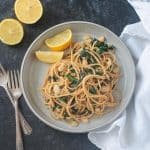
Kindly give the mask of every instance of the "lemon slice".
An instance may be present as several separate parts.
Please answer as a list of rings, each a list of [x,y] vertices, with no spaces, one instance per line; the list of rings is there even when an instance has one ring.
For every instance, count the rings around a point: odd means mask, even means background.
[[[60,51],[62,52],[47,51],[36,51],[35,54],[38,59],[39,60],[46,63],[54,63],[60,61],[62,59],[64,52]]]
[[[59,51],[66,49],[71,43],[72,39],[72,31],[69,29],[66,30],[56,35],[51,38],[47,39],[45,42],[48,47],[52,50]]]
[[[43,8],[41,2],[38,0],[16,0],[15,3],[14,7],[15,13],[18,19],[22,22],[26,24],[32,24],[37,22],[41,17],[43,13]]]
[[[0,38],[2,42],[8,45],[15,45],[21,42],[22,39],[24,34],[23,28],[21,23],[15,19],[14,19],[8,18],[10,19],[5,19],[0,22]]]

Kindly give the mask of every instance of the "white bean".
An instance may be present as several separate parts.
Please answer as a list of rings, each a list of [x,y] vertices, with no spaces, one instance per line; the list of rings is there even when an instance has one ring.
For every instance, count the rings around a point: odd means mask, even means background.
[[[99,37],[99,41],[102,42],[106,41],[105,40],[105,38],[106,37],[103,36]]]
[[[58,85],[54,85],[53,92],[54,90],[55,95],[61,94],[60,93],[60,89]]]

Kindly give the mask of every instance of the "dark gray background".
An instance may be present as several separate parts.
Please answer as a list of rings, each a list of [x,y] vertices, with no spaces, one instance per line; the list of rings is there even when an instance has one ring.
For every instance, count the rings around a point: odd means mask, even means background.
[[[111,30],[119,36],[125,25],[133,23],[139,20],[135,12],[132,7],[128,4],[126,0],[41,0],[44,8],[44,12],[43,16],[39,22],[33,25],[24,25],[25,35],[22,43],[16,46],[9,46],[5,45],[0,42],[0,62],[8,69],[15,69],[20,68],[22,59],[28,47],[33,40],[41,33],[46,29],[52,26],[66,21],[77,20],[83,20],[92,22],[103,25]],[[35,117],[31,111],[30,111],[22,97],[20,101],[20,106],[23,113],[31,125],[33,129],[33,134],[29,136],[23,136],[25,150],[97,150],[97,148],[88,141],[87,134],[70,134],[57,131],[47,126]],[[15,124],[14,111],[3,89],[0,88],[0,150],[15,150]],[[14,0],[0,0],[0,20],[11,17],[15,17],[13,8]]]

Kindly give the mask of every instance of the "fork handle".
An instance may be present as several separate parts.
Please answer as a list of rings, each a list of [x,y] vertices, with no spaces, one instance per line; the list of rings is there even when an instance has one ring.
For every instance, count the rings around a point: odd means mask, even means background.
[[[26,120],[20,111],[21,110],[17,110],[19,111],[19,117],[22,129],[23,129],[24,134],[29,135],[33,134],[32,133],[32,128],[31,127]],[[18,109],[19,109],[19,108],[18,107]]]
[[[29,135],[32,133],[32,128],[31,127],[24,117],[19,109],[18,110],[18,111],[20,119],[21,126],[23,130],[24,134]],[[8,95],[11,102],[14,107],[15,107],[15,103],[14,105],[15,102],[14,97],[8,88],[9,87],[5,87],[5,90],[7,94]]]
[[[15,100],[14,104],[15,106],[15,111],[16,125],[16,150],[23,150],[23,144],[21,132],[19,120],[19,116],[18,105],[18,100]]]

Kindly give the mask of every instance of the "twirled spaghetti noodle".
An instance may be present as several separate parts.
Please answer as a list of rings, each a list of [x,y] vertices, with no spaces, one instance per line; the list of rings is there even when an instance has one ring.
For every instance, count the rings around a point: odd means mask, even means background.
[[[57,119],[65,120],[71,122],[72,125],[76,125],[81,122],[86,122],[94,115],[102,115],[107,112],[107,109],[115,107],[119,103],[113,96],[112,92],[119,78],[120,74],[120,70],[118,65],[116,61],[116,57],[114,51],[114,47],[107,44],[106,41],[100,41],[96,39],[90,38],[92,37],[88,37],[82,42],[77,42],[68,50],[69,54],[62,59],[61,61],[54,64],[50,67],[48,72],[46,76],[45,82],[42,88],[42,94],[44,98],[45,102],[53,112],[53,116]]]

